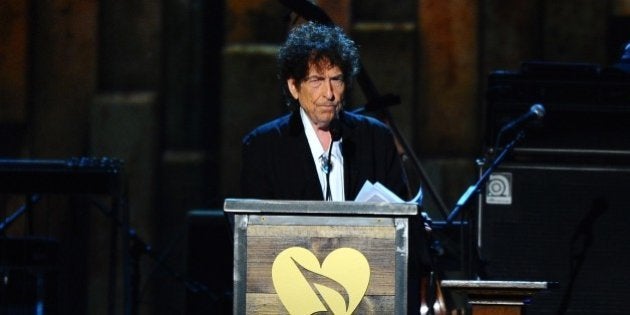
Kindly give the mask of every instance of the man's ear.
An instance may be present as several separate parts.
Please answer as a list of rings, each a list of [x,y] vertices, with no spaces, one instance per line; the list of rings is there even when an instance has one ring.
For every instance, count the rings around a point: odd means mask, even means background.
[[[294,99],[298,100],[298,91],[299,89],[294,78],[290,78],[288,79],[287,80],[287,85],[290,92]]]

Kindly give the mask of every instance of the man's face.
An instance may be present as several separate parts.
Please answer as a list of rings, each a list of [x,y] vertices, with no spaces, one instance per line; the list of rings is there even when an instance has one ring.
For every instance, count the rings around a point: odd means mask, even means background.
[[[293,79],[288,79],[287,83],[292,96],[297,99],[300,105],[305,111],[314,126],[321,129],[326,129],[328,125],[341,109],[345,89],[345,85],[342,70],[337,66],[333,66],[328,62],[322,62],[318,64],[310,64],[308,74],[302,82],[297,82]]]

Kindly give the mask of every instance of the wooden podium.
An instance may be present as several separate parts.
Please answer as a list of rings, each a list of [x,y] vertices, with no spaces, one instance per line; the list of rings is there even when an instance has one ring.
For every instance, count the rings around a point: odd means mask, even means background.
[[[234,314],[310,314],[321,311],[339,314],[407,314],[409,289],[408,282],[410,259],[410,218],[418,213],[417,205],[404,204],[308,201],[282,201],[239,199],[226,199],[224,206],[225,214],[234,215]]]
[[[458,292],[466,296],[473,315],[517,315],[524,314],[524,307],[535,294],[540,291],[550,289],[551,284],[547,282],[509,281],[493,281],[471,280],[444,280],[440,283],[443,289]]]

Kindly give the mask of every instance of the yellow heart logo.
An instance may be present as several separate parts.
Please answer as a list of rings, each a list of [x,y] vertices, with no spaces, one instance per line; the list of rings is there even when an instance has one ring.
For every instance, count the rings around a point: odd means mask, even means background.
[[[331,312],[335,314],[351,314],[360,303],[367,290],[370,278],[370,267],[368,261],[362,253],[352,248],[340,248],[333,251],[326,257],[321,265],[315,255],[307,249],[299,247],[291,247],[281,252],[276,258],[272,266],[272,273],[273,283],[279,298],[289,313],[295,315],[308,315],[318,312]]]

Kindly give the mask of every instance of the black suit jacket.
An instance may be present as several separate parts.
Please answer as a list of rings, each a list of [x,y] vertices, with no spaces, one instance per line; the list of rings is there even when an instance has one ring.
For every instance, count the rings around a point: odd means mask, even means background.
[[[255,129],[243,138],[241,184],[242,196],[248,198],[294,200],[323,200],[324,196],[319,182],[316,168],[304,130],[299,111],[298,109],[292,113],[267,123]],[[394,144],[392,134],[387,126],[373,118],[342,111],[340,115],[342,138],[342,153],[344,157],[344,187],[346,201],[354,200],[365,181],[380,182],[404,199],[408,197],[402,166]]]

